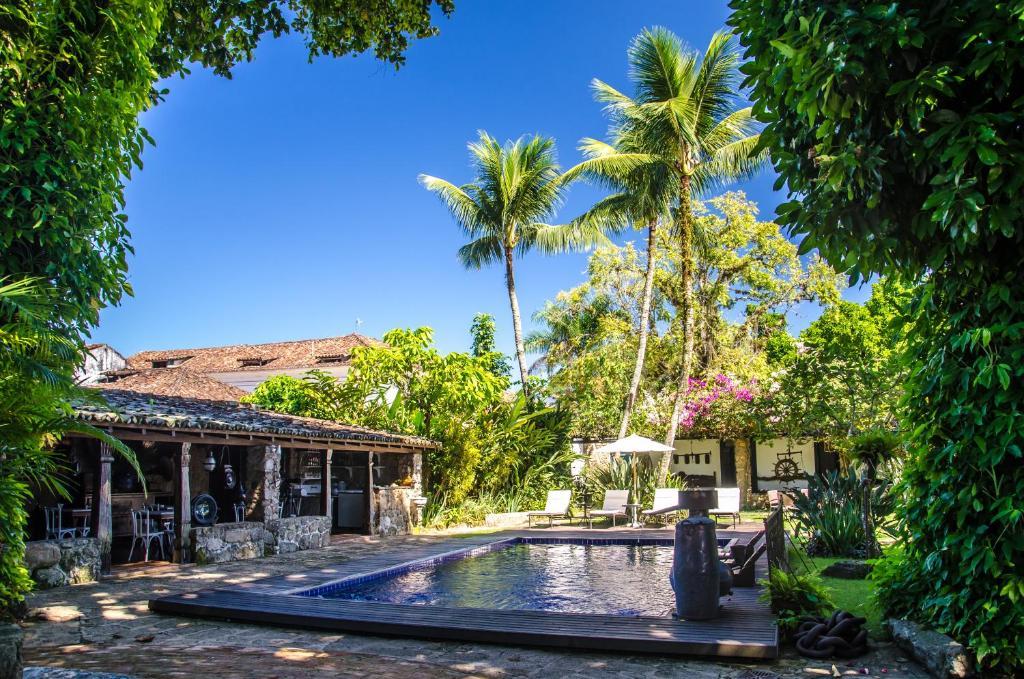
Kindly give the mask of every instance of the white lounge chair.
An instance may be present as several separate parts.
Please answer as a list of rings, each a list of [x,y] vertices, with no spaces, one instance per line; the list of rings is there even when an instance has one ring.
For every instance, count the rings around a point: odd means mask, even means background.
[[[732,521],[732,526],[734,529],[740,519],[740,493],[739,488],[717,488],[718,500],[718,507],[709,511],[709,515],[715,518],[716,524],[718,516],[724,516],[731,517]]]
[[[626,509],[625,505],[629,502],[629,490],[606,490],[602,508],[589,511],[589,526],[592,528],[594,518],[607,517],[611,517],[613,528],[615,525],[615,521],[617,516],[627,517]]]
[[[553,518],[567,518],[569,514],[570,503],[571,499],[571,490],[549,490],[547,495],[545,507],[544,511],[533,511],[527,512],[528,518],[528,526],[532,526],[532,518],[549,518],[549,526],[553,526]]]
[[[643,510],[642,513],[645,518],[653,516],[658,520],[664,518],[666,522],[673,513],[657,514],[663,510],[678,506],[679,502],[679,489],[675,488],[656,488],[651,509]]]

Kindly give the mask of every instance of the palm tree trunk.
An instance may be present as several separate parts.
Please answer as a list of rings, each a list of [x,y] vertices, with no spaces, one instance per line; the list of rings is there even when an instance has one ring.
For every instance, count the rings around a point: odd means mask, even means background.
[[[523,392],[527,394],[527,378],[528,372],[522,330],[520,311],[515,286],[513,262],[513,250],[506,246],[505,253],[506,283],[511,309],[517,358],[520,370]]]
[[[653,287],[655,271],[655,244],[657,225],[657,220],[652,220],[648,228],[647,263],[645,277],[643,298],[639,322],[639,341],[635,366],[626,400],[618,438],[620,439],[626,436],[633,409],[637,396],[642,376],[650,325],[649,321],[653,294]]]
[[[750,460],[751,458],[750,439],[743,437],[734,439],[734,456],[737,475],[737,485],[740,491],[740,496],[741,508],[746,508],[749,504],[752,485],[752,472]]]
[[[679,419],[688,388],[692,369],[694,345],[693,329],[694,319],[693,273],[694,265],[692,250],[693,232],[694,227],[691,200],[690,177],[683,172],[680,182],[678,221],[680,238],[681,272],[683,294],[682,327],[683,335],[683,361],[665,442],[669,447],[674,445]],[[658,485],[664,485],[668,473],[671,454],[665,454],[662,458],[658,476]]]

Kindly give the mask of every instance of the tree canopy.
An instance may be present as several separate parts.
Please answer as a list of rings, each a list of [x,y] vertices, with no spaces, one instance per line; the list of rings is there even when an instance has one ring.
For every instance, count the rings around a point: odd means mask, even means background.
[[[803,0],[783,5],[734,0],[731,22],[746,50],[744,69],[754,102],[753,114],[764,123],[760,146],[770,152],[780,187],[788,186],[793,197],[779,209],[782,222],[803,237],[804,249],[818,248],[837,269],[861,278],[876,273],[923,281],[908,330],[906,422],[909,457],[904,472],[900,510],[906,555],[880,570],[882,599],[891,614],[912,616],[969,644],[983,666],[1019,673],[1024,664],[1024,581],[1018,576],[1024,543],[1024,288],[1019,271],[1024,242],[1024,139],[1019,128],[1024,112],[1024,4],[1018,1],[962,0],[958,2],[891,3],[842,0],[825,4]]]

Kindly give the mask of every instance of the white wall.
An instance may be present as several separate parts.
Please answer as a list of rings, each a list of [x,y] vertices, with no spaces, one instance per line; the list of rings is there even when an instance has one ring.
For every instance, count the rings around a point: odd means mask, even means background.
[[[103,377],[103,373],[107,371],[124,370],[127,366],[127,362],[121,354],[106,344],[102,344],[88,351],[85,356],[83,365],[75,373],[75,381],[82,385],[92,385],[98,383]]]
[[[670,465],[671,473],[683,472],[688,475],[715,475],[719,483],[721,482],[721,446],[719,439],[687,439],[685,440],[676,440],[674,446],[678,455],[698,454],[698,458],[691,458],[688,464],[684,462],[685,457],[679,457],[677,462],[673,461]],[[705,462],[705,456],[710,453],[710,462]]]
[[[287,375],[301,379],[311,370],[315,369],[335,376],[338,381],[344,381],[348,371],[348,366],[320,367],[311,367],[277,370],[270,369],[264,370],[247,370],[216,372],[209,373],[209,377],[239,388],[247,392],[253,392],[258,385],[272,376],[281,375]]]
[[[779,481],[775,476],[775,466],[780,458],[780,453],[786,453],[788,449],[794,453],[791,458],[796,464],[801,472],[807,474],[815,474],[814,440],[801,440],[773,439],[766,441],[757,441],[756,446],[756,463],[757,485],[759,491],[776,490],[784,488],[807,488],[807,482],[803,479],[792,481]]]

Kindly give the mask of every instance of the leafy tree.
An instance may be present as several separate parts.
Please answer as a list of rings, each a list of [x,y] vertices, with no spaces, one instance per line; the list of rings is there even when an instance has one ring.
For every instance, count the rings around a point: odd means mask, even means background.
[[[543,221],[553,216],[563,197],[567,183],[577,174],[560,174],[553,140],[538,136],[523,138],[501,144],[482,130],[477,141],[469,145],[475,177],[471,183],[459,186],[429,175],[420,175],[420,181],[427,189],[438,194],[471,241],[458,250],[459,261],[467,268],[480,269],[485,265],[500,262],[504,265],[506,286],[510,304],[521,383],[525,390],[529,381],[519,305],[515,286],[514,259],[535,249],[548,254],[556,254],[605,242],[606,238],[599,228],[587,221],[566,225],[549,225]]]
[[[326,373],[311,370],[303,379],[275,377],[263,383],[244,400],[281,412],[329,419],[429,438],[441,442],[441,448],[425,454],[426,485],[435,513],[440,508],[452,508],[481,493],[507,494],[507,502],[522,506],[536,502],[548,488],[544,485],[559,468],[568,465],[567,425],[561,413],[549,408],[532,409],[523,394],[511,402],[504,398],[509,379],[492,371],[491,355],[475,356],[457,352],[442,355],[433,345],[433,332],[428,327],[413,330],[395,329],[383,335],[385,346],[361,347],[354,349],[350,371],[343,383]]]
[[[626,165],[638,171],[648,164],[668,173],[674,185],[674,229],[683,266],[680,271],[680,283],[683,293],[680,317],[683,347],[677,392],[665,442],[673,444],[685,389],[692,374],[695,306],[693,298],[694,198],[728,181],[753,174],[761,160],[751,154],[758,142],[750,109],[738,107],[738,55],[731,37],[723,32],[714,35],[703,55],[685,50],[679,38],[664,28],[646,29],[633,42],[629,51],[630,72],[636,92],[632,98],[599,81],[594,82],[600,100],[605,102],[615,124],[630,141],[629,150],[646,152],[647,158]],[[618,154],[608,153],[592,160],[592,167],[619,161]],[[666,459],[661,476],[668,474]]]
[[[916,297],[914,321],[908,327],[906,413],[909,455],[901,485],[905,558],[882,568],[881,598],[889,613],[911,617],[967,642],[984,668],[1019,673],[1024,667],[1024,582],[1018,572],[1024,549],[1024,425],[1024,280],[1020,275],[1020,254],[1024,239],[1024,144],[1020,132],[1024,101],[1020,95],[1024,69],[1024,8],[1021,3],[974,0],[920,4],[841,1],[825,4],[806,1],[770,6],[750,0],[733,0],[733,19],[749,59],[743,68],[752,89],[755,115],[766,124],[761,143],[770,152],[782,186],[787,184],[795,198],[780,208],[782,220],[841,271],[860,277],[879,274],[926,280]]]
[[[73,432],[99,438],[123,456],[139,471],[131,450],[101,431],[76,419],[69,403],[73,399],[95,399],[94,395],[78,389],[63,369],[80,355],[81,346],[52,327],[50,319],[55,310],[62,312],[67,302],[58,297],[53,289],[42,282],[29,279],[11,282],[0,279],[0,318],[11,319],[0,322],[0,475],[0,622],[16,617],[24,595],[32,585],[24,565],[26,506],[35,489],[44,488],[59,496],[68,497],[60,467],[51,447],[64,434]]]
[[[490,362],[490,371],[496,375],[507,378],[511,375],[511,368],[507,357],[497,350],[495,341],[496,325],[492,315],[484,313],[479,313],[474,316],[470,331],[472,338],[471,355],[477,358],[484,358]]]

